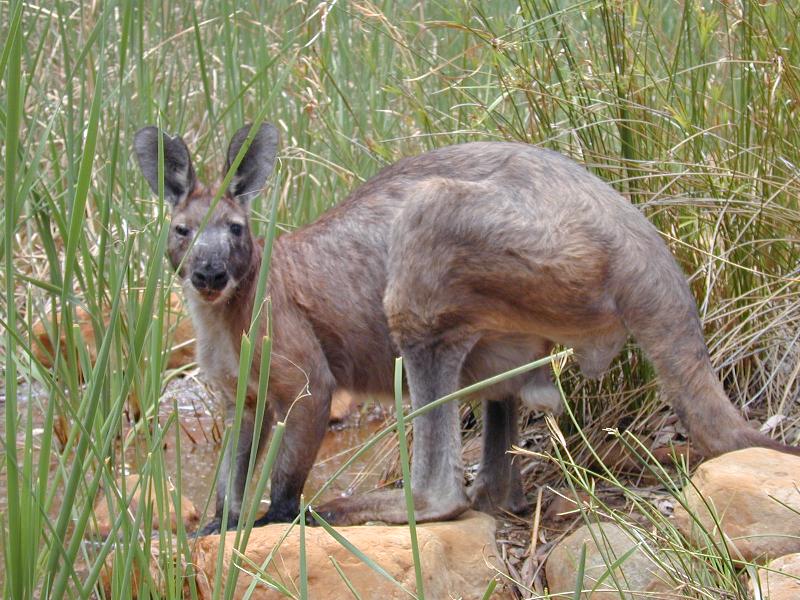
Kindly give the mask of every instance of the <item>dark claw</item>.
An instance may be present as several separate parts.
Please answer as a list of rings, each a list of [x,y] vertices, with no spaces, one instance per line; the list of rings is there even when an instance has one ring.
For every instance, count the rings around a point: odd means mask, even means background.
[[[201,536],[220,534],[220,525],[221,521],[219,519],[215,519],[206,524],[206,526],[194,533],[194,537],[203,537]]]
[[[196,538],[207,535],[214,535],[221,534],[221,517],[216,517],[195,534]],[[238,521],[238,517],[230,516],[229,515],[228,524],[226,531],[234,531],[237,529]]]

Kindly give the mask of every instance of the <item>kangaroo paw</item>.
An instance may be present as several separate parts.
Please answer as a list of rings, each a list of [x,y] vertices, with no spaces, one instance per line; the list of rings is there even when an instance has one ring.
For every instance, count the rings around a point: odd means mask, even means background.
[[[370,521],[379,521],[392,524],[404,524],[408,522],[408,515],[403,490],[381,490],[348,498],[337,499],[322,505],[314,511],[329,523],[339,525],[351,525],[360,524]],[[450,498],[441,497],[434,500],[419,493],[414,493],[414,502],[415,518],[417,522],[443,521],[453,519],[469,508],[469,503],[462,491],[459,497]]]

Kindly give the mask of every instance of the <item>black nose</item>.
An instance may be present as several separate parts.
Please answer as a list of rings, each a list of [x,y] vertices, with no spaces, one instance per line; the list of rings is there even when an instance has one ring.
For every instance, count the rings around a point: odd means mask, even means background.
[[[228,279],[228,275],[225,269],[221,267],[208,265],[196,270],[192,273],[191,278],[192,284],[199,290],[207,289],[216,290],[221,290],[227,283]]]

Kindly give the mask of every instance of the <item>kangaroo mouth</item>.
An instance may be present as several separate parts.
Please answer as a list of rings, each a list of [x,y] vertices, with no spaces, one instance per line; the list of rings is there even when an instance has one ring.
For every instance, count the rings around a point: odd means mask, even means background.
[[[191,283],[190,283],[184,287],[186,293],[190,293],[205,303],[212,304],[227,296],[231,287],[229,284],[217,289],[210,287],[199,287]]]
[[[223,292],[223,289],[216,290],[209,288],[199,289],[195,288],[196,293],[200,296],[200,298],[209,303],[212,303],[219,299]]]

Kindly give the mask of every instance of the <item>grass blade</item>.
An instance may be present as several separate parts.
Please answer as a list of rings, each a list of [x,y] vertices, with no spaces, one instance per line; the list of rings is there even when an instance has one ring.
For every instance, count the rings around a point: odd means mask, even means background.
[[[403,479],[403,486],[408,518],[408,523],[412,555],[414,564],[417,598],[424,599],[424,583],[417,536],[413,494],[407,442],[403,402],[403,392],[402,387],[403,375],[402,358],[397,358],[395,362],[394,383],[395,407],[399,442],[400,460]]]

